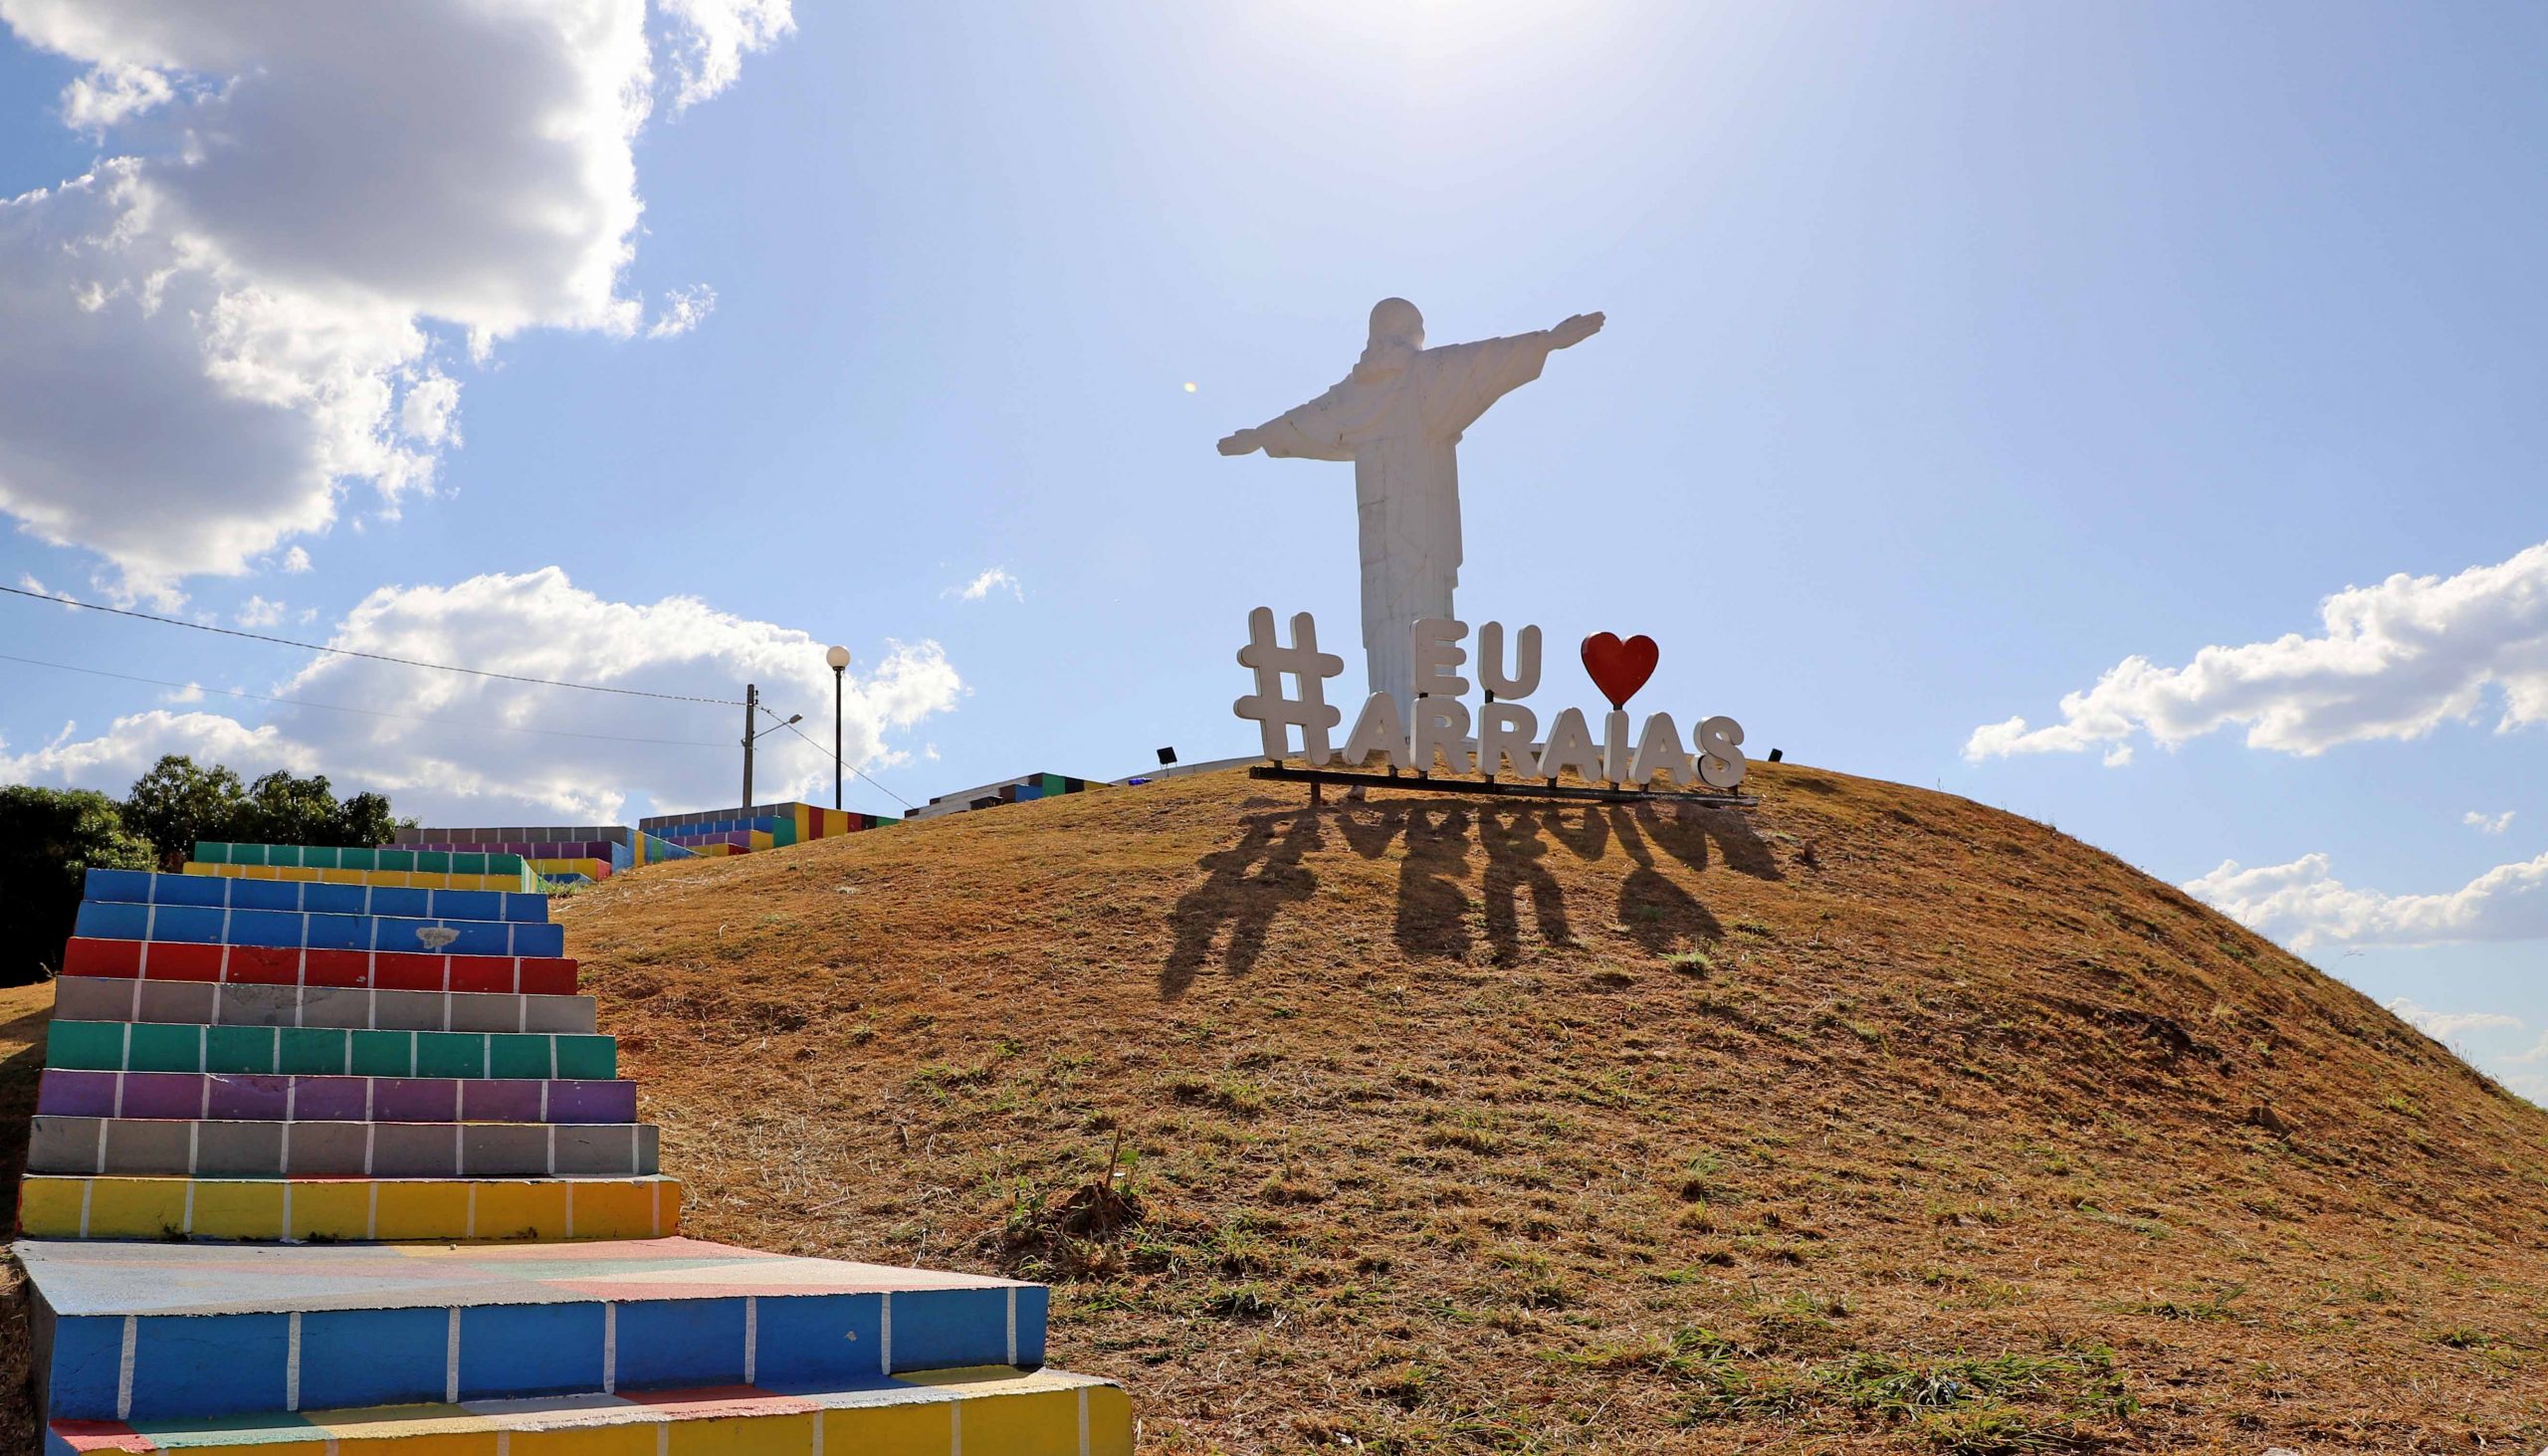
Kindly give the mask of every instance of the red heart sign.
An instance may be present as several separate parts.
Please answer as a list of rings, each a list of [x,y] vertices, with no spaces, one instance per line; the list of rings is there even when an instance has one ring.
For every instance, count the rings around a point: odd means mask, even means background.
[[[1652,638],[1639,634],[1623,641],[1613,633],[1602,632],[1585,638],[1580,651],[1586,670],[1615,710],[1622,710],[1626,701],[1647,682],[1657,665],[1659,650]]]

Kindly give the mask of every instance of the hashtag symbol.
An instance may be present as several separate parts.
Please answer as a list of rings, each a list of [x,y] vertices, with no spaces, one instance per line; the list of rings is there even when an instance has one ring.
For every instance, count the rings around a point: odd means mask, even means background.
[[[1301,728],[1304,754],[1314,766],[1330,761],[1329,731],[1341,723],[1341,710],[1324,702],[1323,680],[1341,674],[1345,665],[1337,655],[1319,652],[1313,615],[1299,612],[1292,618],[1293,646],[1286,648],[1278,643],[1271,608],[1257,607],[1249,613],[1249,643],[1236,654],[1239,664],[1254,671],[1255,693],[1233,703],[1237,717],[1259,722],[1265,757],[1280,760],[1288,751],[1288,727]],[[1298,698],[1284,696],[1284,676],[1291,675],[1298,684]]]

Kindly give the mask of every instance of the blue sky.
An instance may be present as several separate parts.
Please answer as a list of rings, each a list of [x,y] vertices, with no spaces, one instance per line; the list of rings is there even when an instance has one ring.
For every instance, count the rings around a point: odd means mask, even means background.
[[[0,1],[0,197],[54,189],[0,208],[0,580],[282,634],[720,698],[748,678],[817,725],[831,640],[857,653],[852,743],[877,779],[912,799],[1032,768],[1116,777],[1171,742],[1190,759],[1246,751],[1233,653],[1249,606],[1310,611],[1350,646],[1357,588],[1349,468],[1214,455],[1213,440],[1317,394],[1352,362],[1377,298],[1413,298],[1437,343],[1538,328],[1597,308],[1610,324],[1493,411],[1462,444],[1464,617],[1654,635],[1663,657],[1644,704],[1734,716],[1793,758],[1956,791],[2042,818],[2230,906],[2384,1001],[2406,997],[2472,1059],[2535,1096],[2548,1094],[2547,868],[2548,568],[2542,331],[2548,14],[2514,7],[1006,6],[842,8],[716,0],[651,13],[596,0],[563,40],[484,5],[414,6],[413,34],[369,47],[248,6],[214,19],[144,0],[69,8]],[[114,788],[167,748],[322,769],[432,814],[498,822],[732,802],[736,711],[456,682],[6,600],[0,653],[446,722],[424,726],[0,663],[0,774]],[[779,734],[760,787],[829,792],[819,756]],[[2135,657],[2148,662],[2066,717],[2060,703]],[[2350,626],[2329,642],[2320,603],[2352,588]],[[1592,701],[1570,662],[1543,694]]]

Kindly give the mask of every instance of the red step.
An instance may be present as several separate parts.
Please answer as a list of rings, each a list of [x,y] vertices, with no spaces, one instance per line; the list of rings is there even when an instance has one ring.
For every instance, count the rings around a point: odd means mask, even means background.
[[[288,948],[72,937],[67,943],[63,975],[182,981],[530,994],[574,994],[578,962],[562,957],[520,957],[412,952]]]

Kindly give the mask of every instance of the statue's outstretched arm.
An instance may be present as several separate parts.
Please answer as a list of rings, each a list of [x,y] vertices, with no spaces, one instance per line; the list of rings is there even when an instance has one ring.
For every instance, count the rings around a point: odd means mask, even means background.
[[[1225,456],[1243,455],[1262,449],[1269,457],[1291,457],[1341,461],[1353,459],[1351,449],[1331,432],[1317,427],[1327,395],[1254,428],[1238,430],[1218,442],[1218,451]]]

